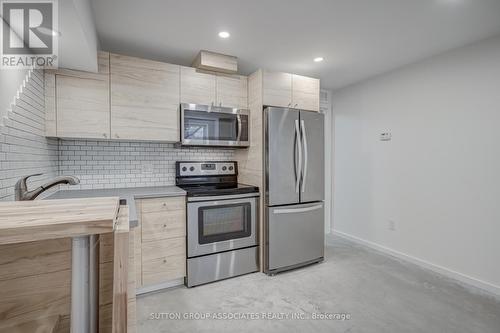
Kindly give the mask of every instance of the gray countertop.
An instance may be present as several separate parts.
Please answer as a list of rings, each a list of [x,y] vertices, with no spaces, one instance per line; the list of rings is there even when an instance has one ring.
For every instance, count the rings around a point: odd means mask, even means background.
[[[73,190],[64,190],[58,191],[45,198],[45,200],[50,199],[66,199],[79,198],[102,197],[110,197],[114,196],[126,200],[129,207],[129,212],[130,228],[138,226],[138,220],[135,202],[135,199],[157,198],[173,196],[185,196],[186,192],[182,189],[176,186],[160,186],[158,187],[145,187],[127,188],[105,189]]]

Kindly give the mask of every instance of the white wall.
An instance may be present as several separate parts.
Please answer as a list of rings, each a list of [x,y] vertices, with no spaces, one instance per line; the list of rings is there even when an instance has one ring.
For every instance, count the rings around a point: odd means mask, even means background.
[[[65,0],[59,2],[59,28],[61,35],[59,38],[59,67],[86,71],[97,72],[97,51],[99,48],[99,42],[96,30],[91,7],[90,0]]]
[[[334,230],[388,249],[452,276],[500,294],[500,36],[454,50],[419,63],[334,92],[333,105],[335,117]],[[392,132],[392,141],[385,142],[379,141],[379,132]],[[396,231],[389,230],[389,220],[394,220]]]
[[[0,119],[6,116],[13,102],[18,90],[22,85],[28,71],[29,70],[13,69],[2,69],[0,72]]]
[[[332,180],[333,176],[333,144],[327,144],[333,142],[333,138],[332,123],[333,119],[332,100],[332,91],[322,89],[320,93],[320,112],[324,114],[325,148],[325,188],[324,198],[325,208],[325,233],[327,234],[331,232],[332,209],[333,202],[332,200],[333,184]]]

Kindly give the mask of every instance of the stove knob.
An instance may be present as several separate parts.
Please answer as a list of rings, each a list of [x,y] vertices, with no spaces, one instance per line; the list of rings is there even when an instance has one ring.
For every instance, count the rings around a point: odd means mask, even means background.
[[[227,169],[226,165],[225,167],[224,165],[222,168],[222,171],[226,171]]]
[[[229,166],[229,170],[232,171],[233,170],[233,166]]]
[[[187,169],[184,165],[184,167],[182,167],[182,171],[185,171],[183,172],[187,171]]]
[[[189,170],[192,171],[196,170],[195,169],[192,165]]]

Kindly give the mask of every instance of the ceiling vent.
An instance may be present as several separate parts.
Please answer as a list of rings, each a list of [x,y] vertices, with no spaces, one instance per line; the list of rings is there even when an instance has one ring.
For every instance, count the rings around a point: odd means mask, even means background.
[[[237,73],[238,69],[237,61],[237,57],[203,50],[198,54],[193,63],[192,66],[198,69],[209,71],[226,73],[231,74]]]

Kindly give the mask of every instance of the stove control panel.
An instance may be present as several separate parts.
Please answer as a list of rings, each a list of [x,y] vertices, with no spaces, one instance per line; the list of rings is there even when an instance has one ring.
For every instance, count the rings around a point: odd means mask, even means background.
[[[237,162],[232,161],[210,162],[195,162],[188,161],[184,162],[176,162],[177,175],[181,177],[186,176],[205,176],[228,175],[237,175]]]

